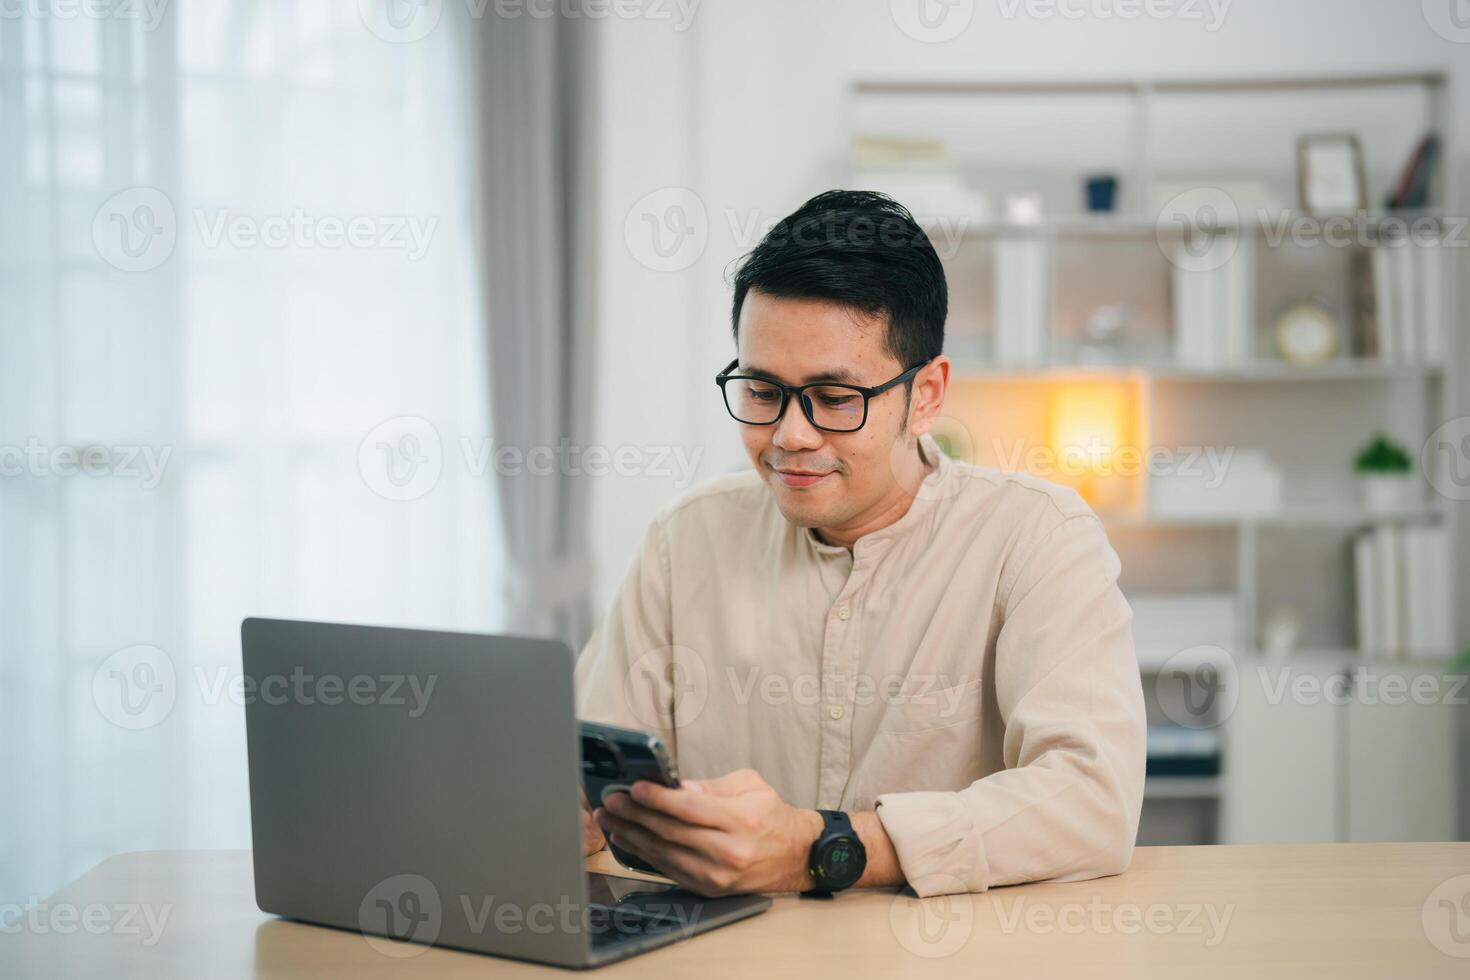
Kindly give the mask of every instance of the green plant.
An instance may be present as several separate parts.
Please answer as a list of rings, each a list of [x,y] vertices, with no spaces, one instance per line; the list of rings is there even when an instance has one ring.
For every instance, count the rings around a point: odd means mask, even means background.
[[[1357,455],[1354,465],[1355,472],[1365,475],[1396,474],[1408,473],[1412,468],[1412,461],[1407,451],[1384,435],[1380,433]]]

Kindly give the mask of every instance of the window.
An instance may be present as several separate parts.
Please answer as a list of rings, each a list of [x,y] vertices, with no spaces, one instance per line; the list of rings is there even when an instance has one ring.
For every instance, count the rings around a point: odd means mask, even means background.
[[[230,684],[239,674],[239,620],[249,614],[489,630],[502,616],[493,480],[475,471],[488,411],[462,106],[467,96],[449,23],[412,44],[389,44],[364,27],[355,2],[214,1],[183,4],[124,4],[99,17],[85,3],[62,10],[31,3],[0,23],[0,599],[0,799],[0,904],[43,896],[107,855],[135,848],[249,846],[243,708]],[[157,692],[151,714],[117,716],[119,695]]]

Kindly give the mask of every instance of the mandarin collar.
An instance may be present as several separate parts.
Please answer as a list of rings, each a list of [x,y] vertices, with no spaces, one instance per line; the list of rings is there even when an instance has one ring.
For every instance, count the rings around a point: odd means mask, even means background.
[[[850,555],[857,561],[886,551],[894,542],[907,536],[924,523],[927,515],[945,494],[945,488],[952,478],[955,461],[942,451],[932,436],[926,433],[919,438],[919,447],[926,460],[936,464],[922,481],[906,512],[891,524],[858,539],[851,550],[845,547],[823,542],[811,527],[800,529],[819,556],[834,557]]]

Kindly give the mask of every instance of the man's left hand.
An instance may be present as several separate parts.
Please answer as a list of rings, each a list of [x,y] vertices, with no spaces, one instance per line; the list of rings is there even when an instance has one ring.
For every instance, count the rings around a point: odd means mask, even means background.
[[[594,815],[611,842],[641,857],[682,886],[706,896],[754,892],[803,891],[813,887],[807,867],[810,847],[822,833],[823,820],[815,810],[802,810],[788,805],[756,771],[746,768],[713,780],[686,781],[676,790],[645,781],[634,783],[631,794],[611,794]]]

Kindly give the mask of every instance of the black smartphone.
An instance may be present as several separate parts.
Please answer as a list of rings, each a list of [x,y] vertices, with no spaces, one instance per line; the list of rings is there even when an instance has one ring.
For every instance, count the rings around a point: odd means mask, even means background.
[[[670,755],[660,738],[649,733],[589,722],[580,722],[583,786],[590,806],[596,810],[610,793],[630,791],[632,784],[639,780],[647,780],[672,788],[680,786],[677,771]],[[661,874],[658,870],[635,855],[610,844],[613,855],[624,867],[648,873]]]

